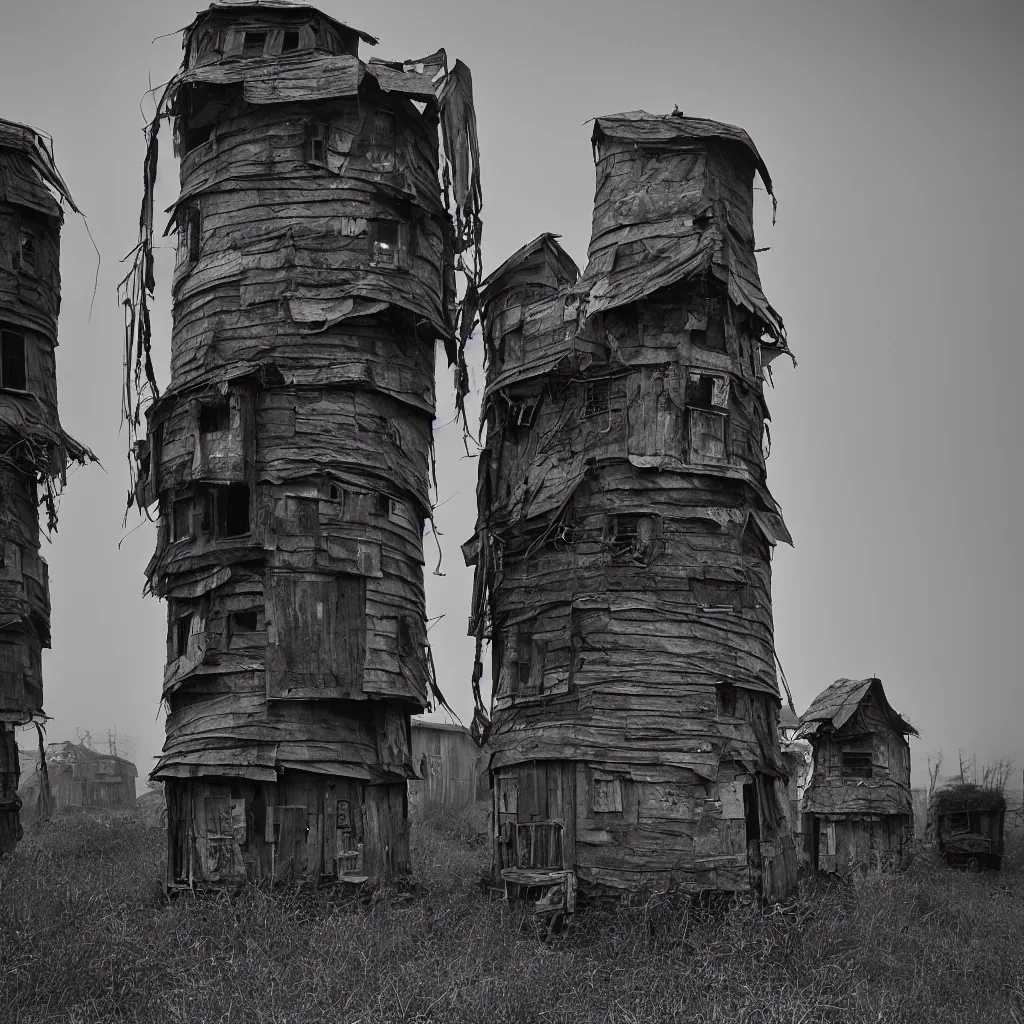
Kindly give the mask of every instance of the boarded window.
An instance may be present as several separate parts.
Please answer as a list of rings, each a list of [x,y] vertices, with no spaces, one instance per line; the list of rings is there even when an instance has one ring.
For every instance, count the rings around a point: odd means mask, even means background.
[[[193,534],[192,515],[193,503],[190,498],[175,500],[172,509],[172,541],[179,541],[192,538]]]
[[[689,411],[689,461],[695,463],[718,463],[726,461],[726,439],[728,418],[726,414],[705,409],[691,407]]]
[[[695,579],[690,582],[696,603],[703,608],[710,609],[725,609],[739,611],[743,606],[747,587],[742,583],[738,582],[710,579]]]
[[[327,167],[327,127],[321,123],[311,122],[306,125],[306,161],[312,164]]]
[[[586,386],[585,407],[585,416],[589,417],[609,412],[611,389],[609,380],[590,381]]]
[[[267,39],[267,32],[248,31],[244,33],[242,52],[243,57],[255,57],[262,56],[265,50]]]
[[[622,514],[611,517],[609,542],[615,554],[629,554],[639,552],[641,543],[641,523],[645,517],[633,514]]]
[[[37,268],[37,241],[34,233],[28,229],[22,228],[20,232],[19,243],[19,269],[24,272],[35,273]]]
[[[199,418],[199,428],[201,433],[206,434],[230,430],[230,405],[228,401],[224,401],[213,404],[205,404],[200,407]]]
[[[399,228],[398,222],[381,220],[373,222],[370,236],[371,242],[371,261],[374,265],[392,267],[398,267],[400,263],[400,251]]]
[[[618,777],[598,774],[594,774],[592,788],[592,799],[591,810],[596,813],[602,813],[621,812],[623,808],[621,782]]]
[[[297,30],[287,30],[283,33],[282,46],[282,53],[293,51],[299,49],[300,35]]]
[[[27,384],[25,335],[20,333],[6,330],[0,333],[0,386],[6,389],[25,391]]]
[[[843,750],[841,756],[842,776],[847,777],[870,778],[872,774],[872,755],[870,751],[863,751]]]
[[[242,484],[230,484],[216,489],[216,510],[217,536],[226,538],[242,536],[250,533],[250,497],[248,485]]]
[[[354,575],[274,574],[271,581],[273,639],[267,656],[268,694],[271,698],[346,698],[361,695],[363,665],[365,654],[365,579]]]

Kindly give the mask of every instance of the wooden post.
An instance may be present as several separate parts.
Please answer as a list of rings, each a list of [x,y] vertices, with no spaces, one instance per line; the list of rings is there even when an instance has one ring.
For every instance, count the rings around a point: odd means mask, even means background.
[[[14,729],[8,722],[0,723],[0,858],[13,853],[22,833],[19,817],[21,801],[17,794],[17,790],[20,772]]]

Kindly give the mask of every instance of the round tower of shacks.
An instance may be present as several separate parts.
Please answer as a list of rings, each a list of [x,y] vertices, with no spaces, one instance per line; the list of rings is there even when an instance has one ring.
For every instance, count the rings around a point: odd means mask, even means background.
[[[250,878],[371,881],[408,870],[406,779],[413,777],[409,715],[425,709],[432,680],[425,625],[423,545],[434,398],[434,348],[438,338],[454,351],[454,253],[461,243],[443,203],[439,172],[438,121],[462,146],[450,160],[460,212],[473,204],[475,138],[468,71],[461,63],[448,73],[443,51],[416,63],[361,62],[357,46],[377,41],[303,4],[269,3],[215,3],[185,30],[183,67],[167,90],[150,134],[146,197],[151,211],[158,119],[173,116],[181,189],[171,215],[177,236],[170,387],[147,408],[148,436],[138,447],[138,501],[159,508],[158,543],[147,573],[153,591],[167,600],[166,742],[153,776],[164,781],[168,813],[170,886],[230,884]]]
[[[770,553],[777,540],[791,540],[765,481],[764,366],[786,348],[783,324],[761,291],[754,252],[753,183],[756,172],[771,193],[769,174],[745,131],[707,120],[633,112],[596,120],[593,135],[597,180],[589,263],[582,276],[551,234],[542,236],[519,251],[485,281],[481,291],[487,366],[477,532],[464,551],[477,568],[471,631],[491,641],[494,879],[513,895],[543,897],[542,906],[571,908],[577,886],[592,890],[750,890],[771,899],[786,894],[795,882],[795,858],[785,803],[785,770],[777,737],[779,697],[775,668],[770,591]]]
[[[18,795],[19,766],[14,727],[44,720],[41,663],[41,650],[50,646],[50,608],[47,564],[40,554],[39,505],[45,508],[48,530],[56,529],[58,493],[65,481],[68,459],[83,463],[95,456],[63,431],[58,420],[56,370],[57,326],[60,302],[60,237],[64,204],[78,211],[54,163],[51,144],[34,128],[0,119],[0,855],[12,852],[21,832]],[[49,795],[41,790],[42,812]]]

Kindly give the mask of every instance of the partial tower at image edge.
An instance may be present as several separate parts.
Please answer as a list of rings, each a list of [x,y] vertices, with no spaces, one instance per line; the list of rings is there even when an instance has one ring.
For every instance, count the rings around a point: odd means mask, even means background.
[[[466,377],[462,352],[474,314],[456,299],[456,269],[473,285],[479,274],[480,184],[470,73],[460,61],[449,69],[444,51],[410,62],[362,61],[358,47],[377,40],[302,3],[214,3],[184,31],[185,57],[150,126],[140,245],[124,291],[134,313],[127,380],[141,382],[128,415],[148,431],[137,444],[136,502],[159,511],[157,549],[147,569],[150,589],[168,602],[167,659],[162,692],[168,711],[164,750],[152,776],[164,782],[168,813],[168,884],[170,888],[233,885],[252,879],[371,882],[408,871],[407,780],[415,778],[409,718],[439,697],[426,635],[422,534],[432,511],[428,485],[432,443],[435,343],[443,342],[460,388]],[[161,395],[151,368],[148,304],[153,296],[153,193],[159,123],[173,118],[182,190],[170,213],[179,246],[172,283],[171,383]]]
[[[771,195],[769,172],[746,132],[715,121],[635,111],[596,119],[593,134],[597,178],[588,266],[582,275],[551,233],[542,235],[510,257],[480,287],[487,378],[481,413],[487,435],[479,466],[477,529],[463,551],[475,574],[470,631],[478,640],[474,687],[484,678],[483,646],[490,641],[491,708],[478,701],[477,720],[490,723],[494,884],[552,910],[573,909],[577,890],[595,894],[650,890],[753,892],[766,899],[780,899],[795,889],[796,863],[780,743],[770,584],[771,548],[791,539],[766,482],[764,366],[788,349],[783,323],[761,291],[754,248],[753,183],[757,173]]]
[[[45,509],[48,530],[56,531],[58,498],[66,481],[68,463],[95,461],[93,453],[62,430],[58,416],[56,354],[60,300],[60,236],[65,206],[80,213],[54,162],[52,141],[34,127],[0,119],[0,441],[3,454],[0,458],[0,856],[12,852],[22,833],[18,789],[20,770],[15,729],[32,723],[43,724],[42,649],[51,647],[48,566],[40,554],[39,506]],[[41,791],[39,811],[46,814],[49,794]]]

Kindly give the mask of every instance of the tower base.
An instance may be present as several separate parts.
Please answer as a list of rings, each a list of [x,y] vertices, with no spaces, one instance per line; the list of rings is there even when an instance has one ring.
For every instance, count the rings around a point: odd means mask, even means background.
[[[222,777],[172,778],[166,780],[168,839],[168,888],[229,888],[253,881],[372,884],[409,872],[409,833],[405,782],[369,783],[359,779],[287,770],[274,782]]]

